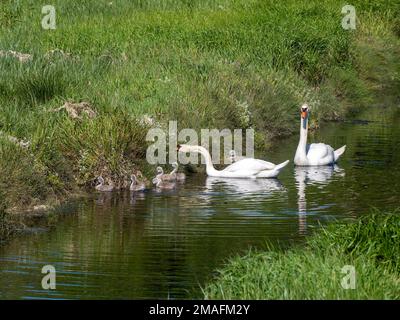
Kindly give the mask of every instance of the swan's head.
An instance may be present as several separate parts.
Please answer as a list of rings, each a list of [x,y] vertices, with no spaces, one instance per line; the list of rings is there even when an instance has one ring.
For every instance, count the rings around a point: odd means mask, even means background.
[[[97,179],[97,180],[100,184],[104,184],[104,180],[102,176],[98,176]]]
[[[235,158],[236,157],[236,153],[235,150],[231,150],[229,151],[229,155],[231,158]]]
[[[301,115],[302,119],[307,119],[309,112],[309,106],[307,104],[303,104],[301,107]]]
[[[177,162],[173,162],[172,165],[172,167],[175,168],[173,169],[178,168],[178,163]]]
[[[192,151],[192,146],[183,144],[182,145],[178,145],[177,147],[177,151],[185,153],[188,153]]]
[[[162,168],[162,166],[161,168],[160,166],[156,168],[156,172],[159,174],[163,174],[164,172]]]

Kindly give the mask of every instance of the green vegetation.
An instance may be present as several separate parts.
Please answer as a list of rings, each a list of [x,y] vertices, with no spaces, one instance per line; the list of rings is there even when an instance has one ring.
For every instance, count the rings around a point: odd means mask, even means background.
[[[1,201],[0,204],[0,242],[8,237],[13,231],[13,224],[9,222],[9,216],[4,212],[5,208],[4,201]],[[0,192],[0,200],[2,200],[3,196]]]
[[[144,121],[149,115],[155,124],[164,127],[168,120],[178,120],[179,128],[255,128],[257,147],[268,147],[272,140],[297,131],[298,106],[306,100],[312,106],[314,126],[323,120],[339,119],[371,103],[377,92],[394,96],[399,85],[399,51],[398,6],[384,1],[353,1],[357,11],[358,22],[356,31],[344,31],[341,26],[341,4],[334,1],[292,1],[230,0],[212,1],[196,0],[140,1],[117,0],[93,1],[61,0],[53,1],[57,15],[57,30],[41,29],[41,5],[32,0],[22,1],[4,0],[0,8],[0,50],[33,54],[33,59],[23,63],[10,56],[0,56],[0,173],[0,186],[6,207],[27,207],[45,202],[59,200],[83,186],[90,186],[97,175],[102,174],[119,183],[135,167],[146,171],[144,158],[146,147],[145,134],[151,123]],[[65,111],[52,112],[67,101],[90,103],[97,115],[94,119],[71,119]],[[29,148],[24,148],[9,140],[9,136],[30,141]]]
[[[390,213],[376,212],[370,215],[366,215],[351,224],[333,224],[317,232],[307,240],[305,247],[292,248],[286,251],[273,248],[265,252],[251,252],[243,257],[238,256],[232,259],[213,281],[205,287],[204,294],[207,299],[400,299],[400,212]],[[347,274],[341,272],[344,265],[351,265],[355,267],[356,275],[356,289],[342,289],[341,280]]]

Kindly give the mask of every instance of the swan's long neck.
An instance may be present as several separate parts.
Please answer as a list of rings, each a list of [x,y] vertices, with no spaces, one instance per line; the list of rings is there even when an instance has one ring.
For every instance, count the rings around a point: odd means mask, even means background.
[[[210,154],[204,147],[200,146],[193,146],[193,147],[192,151],[200,153],[205,159],[206,167],[206,171],[208,175],[212,176],[216,174],[218,174],[218,170],[215,169],[212,163],[212,159]]]
[[[161,168],[160,172],[156,175],[156,178],[162,179],[161,178],[164,174],[164,172],[162,168]]]
[[[306,160],[307,159],[306,150],[307,141],[308,127],[308,114],[307,117],[303,119],[301,116],[300,120],[301,118],[300,125],[300,138],[296,153],[296,157],[299,158]]]
[[[172,171],[170,173],[171,175],[175,174],[178,170],[178,166],[174,166]]]
[[[156,178],[157,183],[156,181],[156,187],[160,187],[161,183],[162,183],[162,179],[160,178]]]

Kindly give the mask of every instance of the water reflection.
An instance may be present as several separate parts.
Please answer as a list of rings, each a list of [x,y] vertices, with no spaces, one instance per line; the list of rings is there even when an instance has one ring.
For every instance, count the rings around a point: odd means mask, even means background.
[[[211,177],[207,177],[206,182],[206,189],[210,191],[217,191],[222,190],[225,192],[230,192],[235,193],[239,195],[245,195],[257,193],[262,193],[265,197],[277,191],[286,191],[282,184],[278,179],[237,179],[227,178]]]
[[[337,164],[333,166],[309,167],[295,167],[294,172],[297,190],[298,200],[299,226],[299,233],[303,235],[307,233],[307,218],[306,220],[307,212],[306,186],[315,186],[321,190],[328,184],[332,181],[333,177],[344,177],[345,173],[343,168],[342,170]]]
[[[108,192],[99,192],[95,197],[95,203],[100,206],[109,206],[111,205],[112,197],[113,199],[113,194]]]

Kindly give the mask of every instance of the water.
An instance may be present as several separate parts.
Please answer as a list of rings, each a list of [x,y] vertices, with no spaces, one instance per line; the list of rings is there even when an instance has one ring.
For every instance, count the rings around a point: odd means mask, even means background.
[[[400,109],[370,110],[357,121],[324,125],[324,129],[310,136],[310,140],[326,142],[337,148],[347,143],[348,148],[339,166],[332,167],[295,169],[292,164],[281,173],[279,180],[230,180],[206,178],[202,175],[192,176],[176,190],[162,193],[150,192],[133,197],[129,193],[95,194],[86,199],[69,204],[63,208],[62,218],[55,228],[46,232],[42,230],[16,238],[0,249],[0,299],[23,298],[72,299],[186,298],[201,297],[200,286],[212,277],[213,273],[229,256],[244,252],[250,247],[263,248],[268,241],[286,244],[300,241],[317,227],[337,219],[350,220],[369,211],[371,207],[394,209],[399,207],[400,177],[400,130],[399,125]],[[293,158],[298,140],[296,136],[284,141],[265,157],[276,163]],[[57,290],[44,290],[41,286],[41,270],[44,265],[53,265],[57,271]]]

